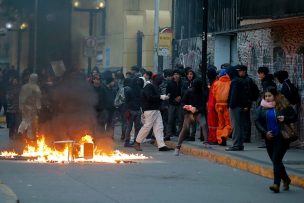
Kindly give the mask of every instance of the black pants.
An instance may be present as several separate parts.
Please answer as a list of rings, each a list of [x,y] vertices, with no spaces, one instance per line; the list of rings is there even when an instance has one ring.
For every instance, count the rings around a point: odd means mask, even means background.
[[[246,111],[244,111],[244,119],[245,119],[243,123],[242,121],[242,125],[245,125],[243,126],[244,128],[244,137],[245,135],[244,140],[246,142],[250,142],[251,140],[251,113],[250,109]]]
[[[168,119],[167,132],[166,136],[172,136],[180,133],[181,130],[183,125],[183,115],[184,113],[182,108],[179,104],[178,106],[173,105],[169,105],[168,112]],[[178,130],[176,130],[176,125],[178,126]]]
[[[7,117],[7,126],[9,129],[9,138],[11,139],[15,139],[15,138],[17,134],[19,125],[21,121],[21,117],[20,113],[11,113],[7,112],[6,119]]]
[[[125,116],[126,112],[126,108],[123,106],[122,106],[118,108],[118,112],[120,117],[121,125],[121,139],[123,139],[124,141],[125,137],[125,136],[127,128],[127,121]]]
[[[268,140],[266,139],[265,143],[266,141],[267,152],[273,164],[274,182],[274,184],[280,185],[281,179],[286,182],[289,178],[286,172],[285,167],[282,161],[285,154],[289,146],[289,145],[288,141],[284,140],[281,135],[277,137],[273,138],[270,140]]]
[[[128,111],[127,112],[127,117],[126,115],[127,124],[125,140],[125,143],[129,143],[130,141],[130,134],[132,130],[133,124],[134,123],[135,132],[134,136],[134,140],[136,140],[136,138],[141,127],[141,112],[140,110],[136,111],[132,111],[130,110]]]

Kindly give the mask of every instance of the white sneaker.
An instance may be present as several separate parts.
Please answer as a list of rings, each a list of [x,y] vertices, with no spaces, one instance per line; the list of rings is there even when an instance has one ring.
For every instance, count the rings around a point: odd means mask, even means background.
[[[180,150],[180,149],[175,148],[174,153],[175,156],[179,156]]]

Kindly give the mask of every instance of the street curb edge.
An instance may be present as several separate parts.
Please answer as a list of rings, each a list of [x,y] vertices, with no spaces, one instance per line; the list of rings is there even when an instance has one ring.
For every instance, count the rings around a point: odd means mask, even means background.
[[[183,146],[182,144],[181,152],[187,155],[189,155],[200,158],[209,160],[210,161],[225,165],[245,171],[258,175],[272,179],[273,177],[273,172],[271,168],[263,167],[263,166],[246,161],[234,158],[224,155],[218,153],[212,152],[208,150],[195,148],[190,146],[186,144],[184,144]],[[292,185],[298,186],[304,188],[304,177],[296,176],[298,175],[294,175],[290,174]],[[173,142],[168,141],[165,143],[169,146],[167,147],[175,148],[176,146],[177,145]]]

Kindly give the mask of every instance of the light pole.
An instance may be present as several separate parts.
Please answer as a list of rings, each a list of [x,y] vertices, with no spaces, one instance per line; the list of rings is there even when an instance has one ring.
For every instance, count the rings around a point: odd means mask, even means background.
[[[203,20],[202,33],[202,61],[201,68],[202,78],[204,86],[207,84],[206,78],[207,66],[207,43],[208,25],[208,0],[202,0],[202,16]]]
[[[73,5],[74,9],[74,11],[80,12],[84,12],[89,13],[89,37],[92,37],[93,35],[93,21],[94,15],[100,12],[102,12],[102,14],[104,14],[105,5],[105,2],[102,0],[97,3],[95,8],[80,8],[80,1],[74,1]],[[88,56],[88,73],[89,75],[91,71],[92,61],[92,56]],[[104,17],[103,17],[103,21],[105,21]],[[104,30],[103,31],[104,33]]]
[[[154,11],[155,9],[154,18],[154,66],[153,71],[154,73],[158,73],[158,51],[159,35],[159,7],[160,1],[158,0],[154,0]]]
[[[13,25],[11,23],[7,23],[6,26],[7,30],[13,32],[17,32],[17,56],[16,54],[17,60],[17,65],[16,63],[18,76],[19,78],[20,72],[20,60],[21,56],[22,42],[22,33],[28,28],[28,24],[26,23],[24,23],[20,24],[19,28],[13,28]]]

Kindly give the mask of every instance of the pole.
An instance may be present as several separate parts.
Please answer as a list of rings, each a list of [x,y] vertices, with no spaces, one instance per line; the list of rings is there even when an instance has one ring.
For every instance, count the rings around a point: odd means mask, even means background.
[[[203,19],[202,42],[202,59],[201,70],[203,83],[204,87],[207,85],[206,75],[207,69],[207,62],[208,64],[207,57],[207,42],[208,24],[208,0],[203,0],[203,4],[202,2],[203,8],[202,7],[203,16],[202,14]]]
[[[137,33],[137,67],[142,67],[142,52],[143,32],[139,31]]]
[[[158,51],[159,35],[159,0],[154,0],[154,7],[155,11],[154,20],[154,66],[153,71],[154,73],[158,73]]]
[[[20,72],[20,62],[21,54],[22,38],[22,30],[19,30],[18,28],[17,35],[17,73],[19,78]]]
[[[36,73],[37,69],[37,39],[38,23],[38,0],[35,0],[35,21],[34,25],[35,23],[34,30],[34,54],[33,61],[34,59],[33,68],[33,72]]]
[[[89,36],[90,38],[93,34],[93,13],[91,10],[89,13]],[[90,55],[88,58],[88,75],[90,75],[91,71],[92,59]]]

